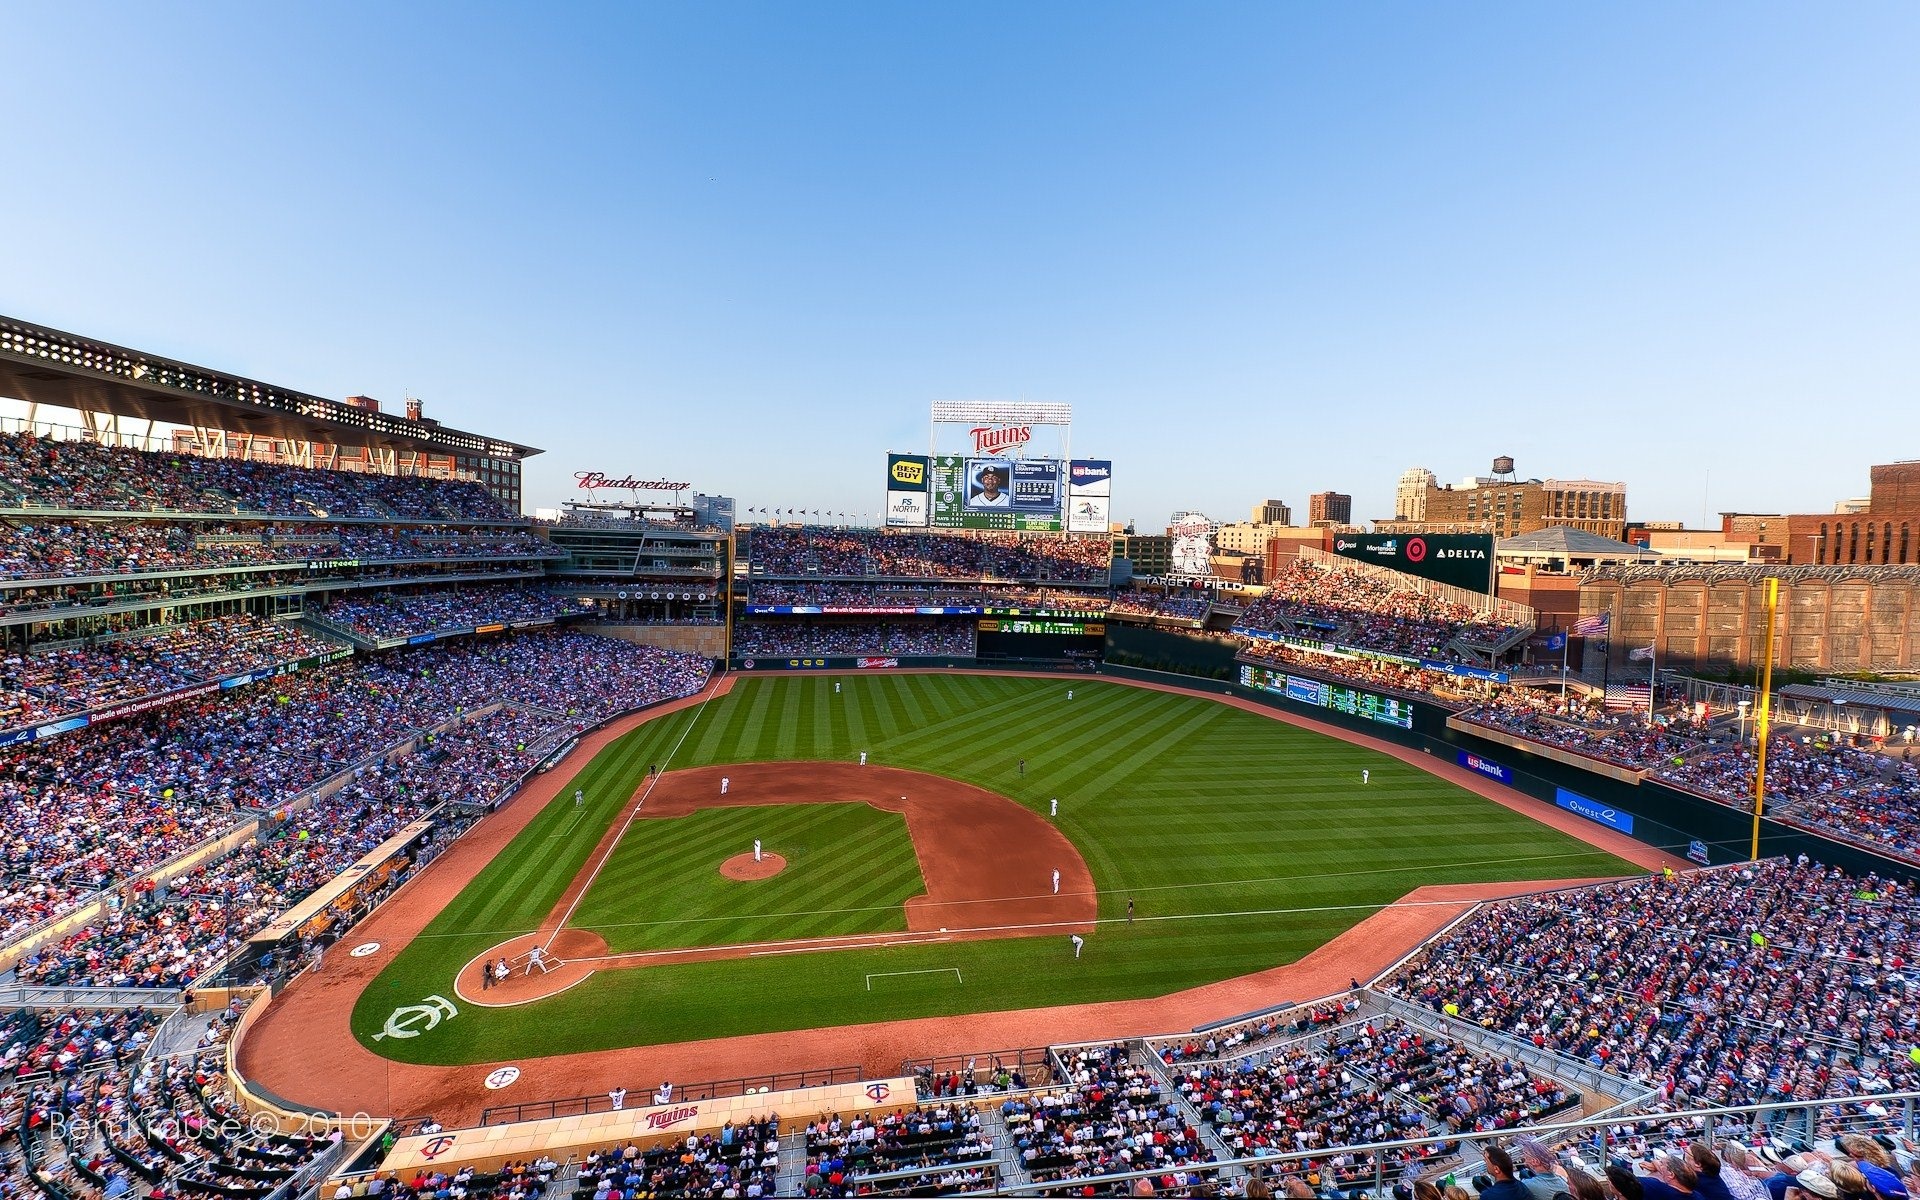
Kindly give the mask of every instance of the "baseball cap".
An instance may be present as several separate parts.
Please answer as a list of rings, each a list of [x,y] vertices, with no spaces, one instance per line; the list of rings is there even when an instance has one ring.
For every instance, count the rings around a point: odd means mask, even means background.
[[[1864,1160],[1857,1160],[1855,1164],[1878,1195],[1889,1200],[1906,1200],[1908,1193],[1904,1184],[1897,1175],[1883,1167]]]
[[[1794,1182],[1798,1187],[1826,1200],[1837,1200],[1838,1190],[1832,1179],[1823,1172],[1809,1167],[1794,1177]]]

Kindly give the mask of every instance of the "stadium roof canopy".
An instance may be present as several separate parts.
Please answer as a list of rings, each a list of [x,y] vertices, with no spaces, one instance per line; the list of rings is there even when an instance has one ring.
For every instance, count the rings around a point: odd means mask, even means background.
[[[1779,688],[1780,696],[1796,699],[1882,710],[1900,714],[1909,721],[1920,717],[1920,698],[1876,691],[1820,685],[1794,684]]]
[[[1551,526],[1497,542],[1496,552],[1499,556],[1592,559],[1637,559],[1654,557],[1644,547],[1594,534],[1577,528],[1562,526]]]
[[[165,423],[301,441],[317,441],[377,449],[518,459],[542,452],[536,448],[449,428],[429,419],[413,420],[275,386],[0,316],[0,394],[30,403]]]

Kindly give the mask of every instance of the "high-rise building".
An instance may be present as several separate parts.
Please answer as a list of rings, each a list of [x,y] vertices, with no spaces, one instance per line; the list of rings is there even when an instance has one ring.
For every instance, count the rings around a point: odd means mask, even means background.
[[[1395,519],[1406,521],[1424,521],[1426,517],[1426,499],[1428,490],[1435,486],[1437,479],[1432,471],[1423,467],[1415,467],[1407,470],[1399,478],[1396,493]]]
[[[1309,525],[1314,526],[1351,524],[1352,500],[1350,495],[1331,491],[1312,494],[1309,498]]]
[[[1257,525],[1273,525],[1286,526],[1291,524],[1291,514],[1290,507],[1282,501],[1273,499],[1266,499],[1253,506],[1249,523]]]

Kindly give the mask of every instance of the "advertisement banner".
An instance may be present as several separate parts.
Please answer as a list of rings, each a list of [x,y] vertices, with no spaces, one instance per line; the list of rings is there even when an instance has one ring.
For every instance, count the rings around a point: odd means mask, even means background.
[[[1491,592],[1494,540],[1492,534],[1402,535],[1362,534],[1337,534],[1332,537],[1332,550],[1336,555],[1408,573],[1419,577],[1485,594]]]
[[[1514,780],[1513,771],[1504,765],[1465,750],[1457,751],[1458,765],[1503,783],[1511,785]]]
[[[877,669],[894,668],[900,665],[897,657],[859,657],[857,661],[857,667],[861,669]]]
[[[929,500],[931,483],[929,461],[926,456],[889,453],[886,486],[885,524],[890,527],[926,528],[930,520]]]
[[[1110,502],[1111,462],[1107,460],[1071,460],[1068,471],[1067,508],[1067,531],[1077,533],[1106,533],[1111,527]]]
[[[1556,788],[1555,804],[1560,807],[1592,821],[1602,824],[1628,835],[1633,833],[1634,819],[1632,814],[1622,812],[1564,788]]]
[[[1703,866],[1711,865],[1709,848],[1705,842],[1700,840],[1691,840],[1686,855],[1687,859]]]
[[[1214,524],[1205,514],[1197,511],[1174,513],[1168,528],[1171,544],[1171,564],[1169,572],[1172,576],[1189,577],[1211,576],[1212,571],[1211,557],[1213,548]]]
[[[1056,459],[1020,460],[942,455],[931,460],[931,526],[938,528],[1062,532],[1062,463]]]

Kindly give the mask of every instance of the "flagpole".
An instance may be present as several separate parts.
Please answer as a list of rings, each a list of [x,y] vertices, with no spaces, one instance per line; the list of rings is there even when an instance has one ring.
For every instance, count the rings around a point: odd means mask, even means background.
[[[1563,710],[1565,703],[1568,687],[1568,659],[1570,644],[1570,636],[1563,634],[1562,639],[1562,649],[1563,653],[1561,698]]]
[[[1650,655],[1649,698],[1648,717],[1649,725],[1653,725],[1655,708],[1654,689],[1657,678],[1657,637],[1650,645]]]

